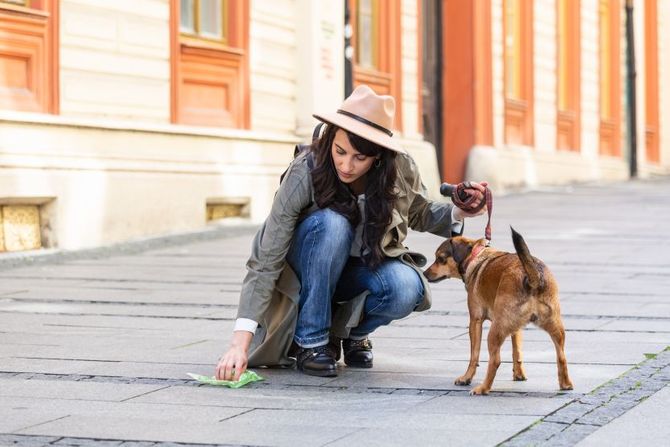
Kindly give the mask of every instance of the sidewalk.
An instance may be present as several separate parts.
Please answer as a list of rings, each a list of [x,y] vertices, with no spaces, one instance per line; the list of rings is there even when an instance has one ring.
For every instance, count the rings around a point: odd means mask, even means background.
[[[561,288],[562,312],[567,331],[566,350],[574,391],[558,392],[554,348],[547,334],[529,325],[524,334],[524,355],[528,382],[512,382],[510,342],[505,343],[500,368],[490,396],[468,396],[469,387],[454,386],[454,379],[465,371],[469,354],[467,307],[462,283],[455,279],[435,284],[433,309],[413,315],[373,334],[375,366],[372,370],[349,369],[342,365],[338,378],[315,378],[290,370],[256,370],[267,380],[237,390],[197,385],[186,373],[212,374],[215,362],[227,347],[252,236],[248,231],[225,238],[154,248],[144,252],[0,270],[0,446],[164,446],[189,445],[315,446],[514,445],[667,445],[669,437],[670,370],[670,248],[666,232],[670,224],[670,179],[557,189],[496,198],[493,223],[493,245],[511,251],[510,224],[523,235],[533,255],[543,259],[555,273]],[[430,263],[441,238],[412,232],[406,245],[426,254]],[[483,236],[484,218],[467,222],[466,236]],[[475,384],[483,380],[487,359],[485,342]]]

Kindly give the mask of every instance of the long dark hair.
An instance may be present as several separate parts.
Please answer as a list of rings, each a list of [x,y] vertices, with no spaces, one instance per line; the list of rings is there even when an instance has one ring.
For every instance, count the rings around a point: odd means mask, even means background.
[[[360,153],[367,156],[380,157],[367,172],[365,214],[361,256],[367,266],[374,269],[380,265],[384,258],[381,245],[386,228],[390,224],[396,197],[394,190],[397,174],[395,159],[396,153],[365,139],[344,130],[352,146]],[[341,129],[333,125],[328,125],[320,138],[311,145],[315,156],[315,167],[312,171],[312,175],[316,204],[321,208],[330,208],[344,216],[355,227],[362,220],[356,198],[347,185],[338,179],[331,152],[336,132]]]

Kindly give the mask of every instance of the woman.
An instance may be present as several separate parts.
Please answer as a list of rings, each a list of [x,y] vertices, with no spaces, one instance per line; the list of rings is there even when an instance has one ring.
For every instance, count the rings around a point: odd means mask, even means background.
[[[313,115],[327,126],[321,137],[291,163],[276,194],[270,214],[255,237],[240,300],[231,346],[218,362],[215,373],[218,379],[237,380],[248,366],[276,365],[289,366],[295,362],[297,368],[307,374],[321,376],[337,376],[337,363],[343,350],[345,363],[352,367],[372,367],[373,357],[368,335],[382,325],[430,307],[430,292],[419,267],[425,264],[425,258],[408,250],[403,244],[409,228],[448,237],[462,230],[462,219],[471,215],[451,205],[428,200],[416,166],[411,158],[392,137],[395,103],[393,97],[376,95],[368,86],[359,86],[344,102],[338,112]],[[485,183],[472,185],[484,193]]]

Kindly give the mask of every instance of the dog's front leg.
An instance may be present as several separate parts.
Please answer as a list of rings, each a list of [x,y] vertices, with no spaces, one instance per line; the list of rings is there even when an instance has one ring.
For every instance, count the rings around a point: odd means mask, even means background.
[[[502,345],[508,334],[503,331],[499,324],[494,321],[491,326],[488,337],[488,342],[489,358],[487,372],[484,382],[471,390],[470,394],[475,395],[488,394],[492,386],[492,384],[501,361],[500,356],[500,350]]]
[[[483,319],[476,317],[471,317],[469,325],[469,335],[471,348],[469,365],[464,375],[455,380],[455,384],[465,386],[470,384],[478,366],[481,345],[482,329]]]

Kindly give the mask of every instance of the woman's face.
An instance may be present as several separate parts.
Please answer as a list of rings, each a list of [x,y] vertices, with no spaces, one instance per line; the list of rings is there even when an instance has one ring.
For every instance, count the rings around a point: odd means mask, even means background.
[[[365,176],[371,168],[377,157],[364,155],[357,151],[351,144],[345,132],[341,128],[336,132],[331,151],[333,160],[339,179],[344,183],[349,184],[355,193],[362,193],[365,189]]]

